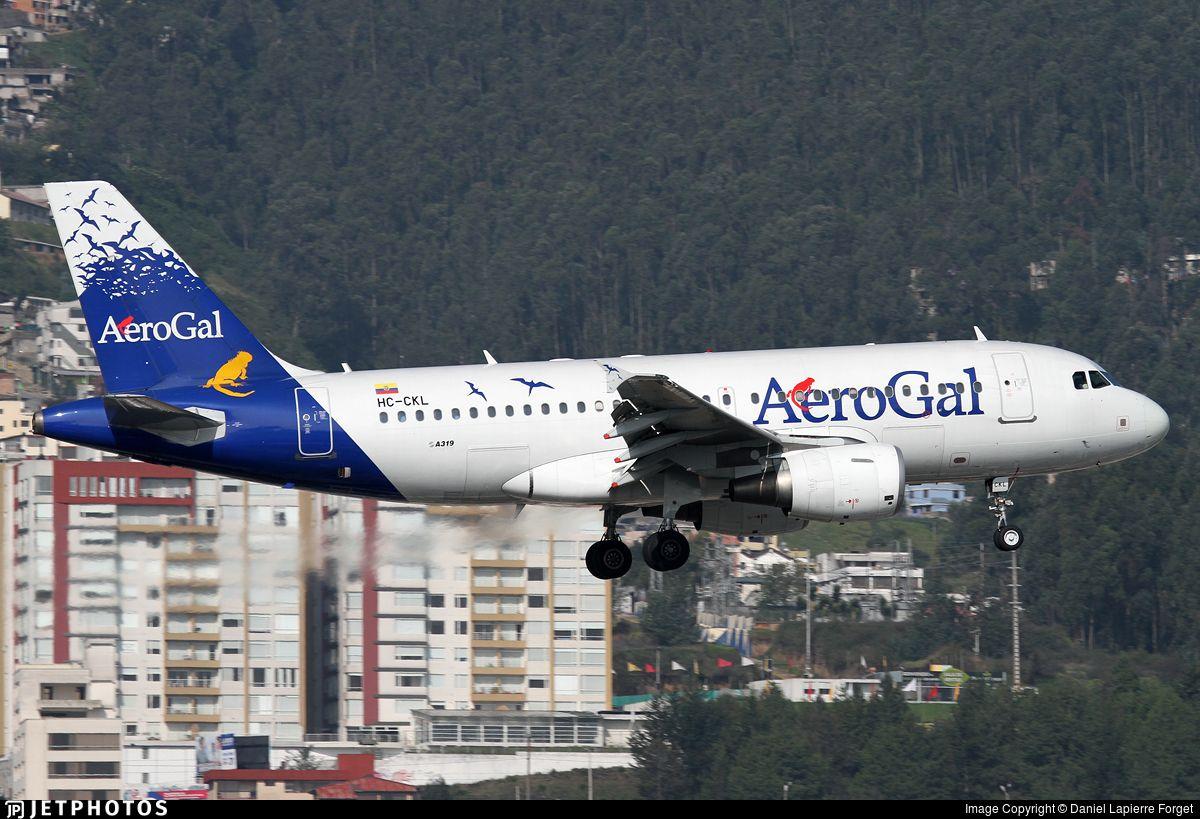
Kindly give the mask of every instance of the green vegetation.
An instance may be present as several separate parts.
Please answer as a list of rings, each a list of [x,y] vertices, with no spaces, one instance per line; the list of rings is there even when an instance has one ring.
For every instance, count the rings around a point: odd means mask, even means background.
[[[587,769],[532,775],[528,781],[522,776],[484,781],[470,784],[449,786],[436,783],[421,790],[421,799],[484,800],[511,800],[516,798],[518,790],[524,800],[527,783],[533,800],[579,800],[587,798]],[[598,800],[633,799],[639,798],[634,771],[627,768],[595,768],[592,773],[594,798]]]
[[[1102,685],[1060,681],[1015,697],[1008,690],[972,684],[963,688],[958,706],[945,707],[933,718],[906,705],[897,689],[887,688],[877,700],[795,705],[774,691],[763,697],[708,700],[694,695],[656,701],[648,713],[647,729],[634,740],[638,787],[644,797],[675,799],[716,798],[781,799],[787,782],[790,798],[891,798],[1004,799],[1002,787],[1018,799],[1114,799],[1193,798],[1200,794],[1200,749],[1191,739],[1200,728],[1200,704],[1191,696],[1154,679],[1139,679],[1124,666]]]

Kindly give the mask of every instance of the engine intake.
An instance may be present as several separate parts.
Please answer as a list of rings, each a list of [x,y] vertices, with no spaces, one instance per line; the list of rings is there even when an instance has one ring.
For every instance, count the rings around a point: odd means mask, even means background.
[[[823,447],[785,452],[774,469],[730,481],[729,497],[732,501],[778,507],[789,516],[821,521],[873,520],[893,516],[899,508],[905,482],[905,468],[902,454],[895,446],[883,444],[853,444],[843,446]]]

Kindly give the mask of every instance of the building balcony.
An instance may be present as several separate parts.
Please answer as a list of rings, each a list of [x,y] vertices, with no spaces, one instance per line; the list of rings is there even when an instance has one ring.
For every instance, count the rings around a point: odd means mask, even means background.
[[[498,612],[492,613],[472,612],[471,619],[477,622],[524,622],[526,618],[525,613],[502,613]]]
[[[219,533],[219,527],[200,524],[163,522],[164,523],[117,523],[117,532],[128,533],[157,534],[196,534],[215,535]]]
[[[200,714],[168,713],[164,715],[164,721],[169,724],[192,723],[215,724],[219,723],[221,719],[219,714]]]
[[[220,690],[215,682],[211,685],[192,685],[175,683],[168,681],[166,687],[167,694],[173,696],[177,695],[206,696],[216,696],[220,694]]]
[[[182,578],[173,578],[169,577],[165,579],[164,584],[167,588],[217,588],[221,585],[219,578],[204,578],[200,577]]]
[[[100,700],[80,699],[43,699],[38,701],[38,707],[40,712],[70,713],[74,715],[85,715],[89,712],[101,709],[103,705]]]
[[[480,559],[472,558],[469,565],[474,568],[510,568],[521,569],[526,568],[528,562],[524,559]]]
[[[163,659],[165,668],[190,669],[218,669],[220,666],[220,659],[212,659],[196,657],[172,659],[169,655]]]
[[[217,605],[189,603],[175,603],[167,602],[164,608],[167,613],[188,614],[218,614],[221,608]]]
[[[527,590],[525,585],[515,586],[486,586],[472,585],[470,589],[471,594],[475,595],[494,596],[503,596],[507,595],[516,596],[523,596],[527,594]]]
[[[472,648],[481,649],[524,649],[526,645],[525,639],[510,640],[473,637],[471,643]]]
[[[169,641],[199,641],[216,642],[221,639],[219,632],[213,631],[204,631],[198,630],[184,632],[170,631],[164,632],[164,638]]]
[[[472,692],[472,701],[476,703],[524,703],[526,698],[524,693],[488,693]]]
[[[473,664],[472,669],[472,675],[495,676],[524,676],[527,672],[526,666],[501,667]]]

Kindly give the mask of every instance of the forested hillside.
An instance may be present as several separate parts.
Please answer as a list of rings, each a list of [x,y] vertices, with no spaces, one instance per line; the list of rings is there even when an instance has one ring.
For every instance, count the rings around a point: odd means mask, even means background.
[[[1172,413],[1173,432],[1154,453],[1105,471],[1018,486],[1017,520],[1028,531],[1026,591],[1035,620],[1087,646],[1166,652],[1192,664],[1200,647],[1200,581],[1194,533],[1200,525],[1195,434],[1198,278],[1168,282],[1162,266],[1172,254],[1200,251],[1200,7],[1184,0],[1015,0],[1011,2],[499,2],[191,0],[169,3],[100,0],[95,22],[64,49],[86,70],[58,105],[41,144],[3,149],[6,179],[16,181],[101,177],[116,183],[279,351],[309,364],[370,366],[477,361],[484,346],[505,359],[966,337],[976,322],[994,337],[1060,344],[1096,358],[1125,382],[1154,396]],[[1028,264],[1054,260],[1049,289],[1030,292]],[[913,267],[932,309],[924,310],[908,288]]]

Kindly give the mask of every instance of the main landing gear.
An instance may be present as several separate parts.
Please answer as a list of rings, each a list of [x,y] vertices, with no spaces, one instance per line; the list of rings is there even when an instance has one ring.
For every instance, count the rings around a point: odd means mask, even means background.
[[[998,477],[985,481],[989,509],[996,518],[996,529],[993,536],[993,541],[996,548],[1005,552],[1011,552],[1018,549],[1023,545],[1024,537],[1022,530],[1015,526],[1008,525],[1006,517],[1008,511],[1015,503],[1007,496],[1010,486],[1010,479],[1006,477]]]
[[[690,554],[690,548],[687,539],[673,526],[664,525],[662,529],[647,536],[643,542],[643,558],[648,567],[655,571],[663,572],[676,570],[686,563]]]
[[[630,510],[617,507],[611,507],[604,510],[605,533],[601,539],[590,546],[585,555],[585,564],[589,572],[595,577],[602,580],[608,580],[620,578],[630,570],[633,561],[631,550],[616,535],[616,523],[621,515]]]
[[[588,570],[594,577],[603,580],[617,579],[628,572],[632,564],[632,552],[616,535],[616,521],[622,514],[633,509],[611,508],[605,510],[605,533],[601,539],[590,546],[585,555],[585,563]],[[674,527],[673,522],[667,521],[660,530],[649,535],[644,539],[642,549],[643,558],[649,568],[661,572],[670,571],[683,567],[690,555],[689,540]]]

